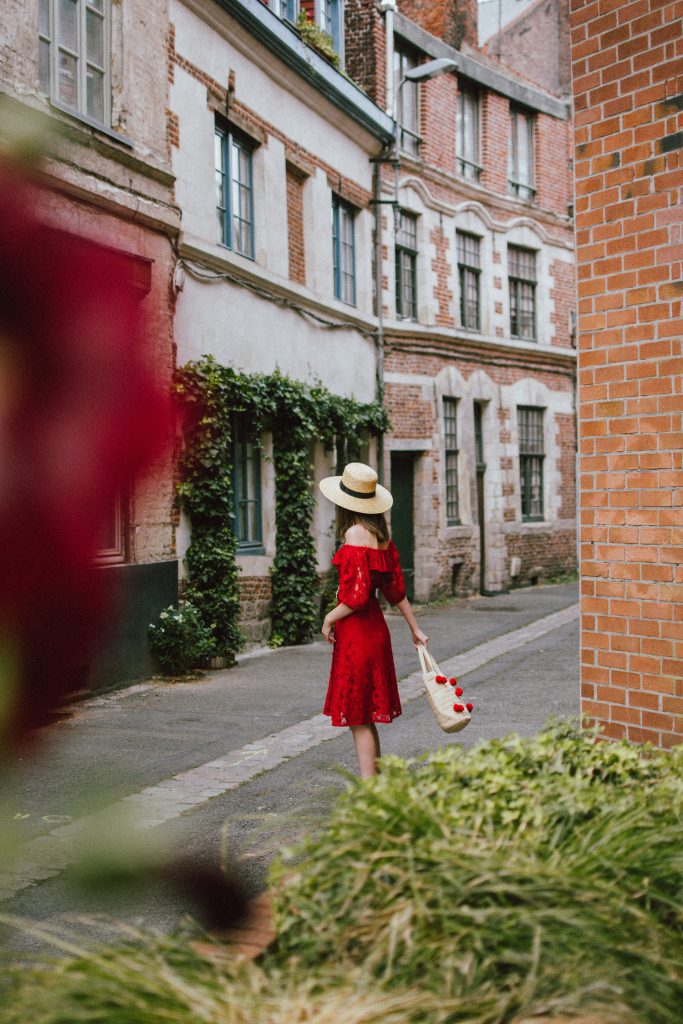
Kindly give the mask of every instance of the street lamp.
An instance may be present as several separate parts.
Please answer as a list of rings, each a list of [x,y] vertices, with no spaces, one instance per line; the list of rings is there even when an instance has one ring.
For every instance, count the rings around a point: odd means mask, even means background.
[[[455,60],[448,58],[437,58],[412,68],[408,69],[401,79],[396,90],[394,116],[394,157],[398,161],[400,149],[400,132],[399,117],[401,90],[407,81],[417,83],[429,80],[457,69],[457,64]]]

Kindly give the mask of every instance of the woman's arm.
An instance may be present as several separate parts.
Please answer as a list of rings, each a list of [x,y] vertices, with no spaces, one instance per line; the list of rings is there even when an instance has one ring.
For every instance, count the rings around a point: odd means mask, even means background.
[[[429,638],[426,635],[419,627],[413,611],[407,598],[403,598],[399,603],[395,605],[404,618],[411,631],[414,645],[426,644]]]
[[[340,603],[331,611],[325,617],[322,628],[322,634],[329,643],[334,643],[335,639],[332,630],[335,622],[347,617],[354,612],[354,609],[343,603]]]

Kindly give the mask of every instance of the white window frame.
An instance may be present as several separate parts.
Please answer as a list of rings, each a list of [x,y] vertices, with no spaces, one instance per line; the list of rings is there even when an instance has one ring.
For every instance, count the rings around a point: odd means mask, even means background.
[[[38,44],[40,68],[40,49],[48,48],[48,82],[40,81],[39,86],[42,93],[48,96],[53,104],[94,124],[109,128],[111,124],[111,0],[102,0],[102,10],[89,0],[75,0],[77,18],[76,25],[76,46],[74,50],[60,44],[58,33],[58,16],[59,0],[39,0],[40,9],[48,14],[45,31],[41,31],[39,20]],[[73,105],[59,96],[59,61],[61,51],[76,60],[76,101]],[[101,17],[103,22],[103,64],[99,64],[87,58],[87,23],[88,11],[95,17]],[[103,119],[88,112],[87,78],[89,65],[103,75]]]

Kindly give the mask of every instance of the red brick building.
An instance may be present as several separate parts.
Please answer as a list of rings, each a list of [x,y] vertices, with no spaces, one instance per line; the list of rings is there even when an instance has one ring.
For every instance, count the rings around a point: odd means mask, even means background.
[[[683,295],[683,3],[637,0],[571,0],[571,25],[576,134],[576,217],[578,257],[582,619],[582,690],[584,711],[602,724],[607,735],[670,746],[683,740],[683,416],[681,299]]]
[[[385,473],[402,511],[392,525],[404,562],[414,572],[415,596],[421,600],[445,593],[494,592],[573,569],[575,565],[575,457],[573,333],[575,294],[570,121],[566,103],[476,48],[476,2],[399,0],[399,11],[384,14],[389,39],[382,31],[382,16],[373,3],[355,0],[347,6],[346,68],[383,107],[396,103],[400,128],[400,166],[396,185],[392,168],[385,169],[381,198],[384,205],[382,284],[385,395],[394,428],[385,441]],[[453,59],[458,70],[418,85],[403,78],[408,70],[435,58]],[[390,202],[398,199],[395,218]]]

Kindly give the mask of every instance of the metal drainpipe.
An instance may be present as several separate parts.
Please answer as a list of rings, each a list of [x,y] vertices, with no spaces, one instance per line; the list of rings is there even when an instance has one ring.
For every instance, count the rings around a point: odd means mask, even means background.
[[[374,162],[373,175],[373,190],[375,221],[375,295],[377,326],[377,390],[378,400],[383,403],[384,397],[384,333],[382,297],[382,166],[388,155],[386,151]],[[385,92],[386,112],[395,119],[395,103],[393,66],[394,54],[394,15],[396,8],[396,0],[381,0],[380,10],[384,17],[385,39]],[[384,434],[378,438],[378,473],[380,480],[384,480]]]
[[[382,157],[375,159],[373,170],[373,188],[375,227],[375,310],[377,322],[376,342],[377,352],[377,375],[376,388],[378,401],[383,404],[384,396],[384,331],[382,301],[382,224],[381,179]],[[378,474],[380,480],[384,480],[384,434],[378,436],[378,450],[377,454]]]

